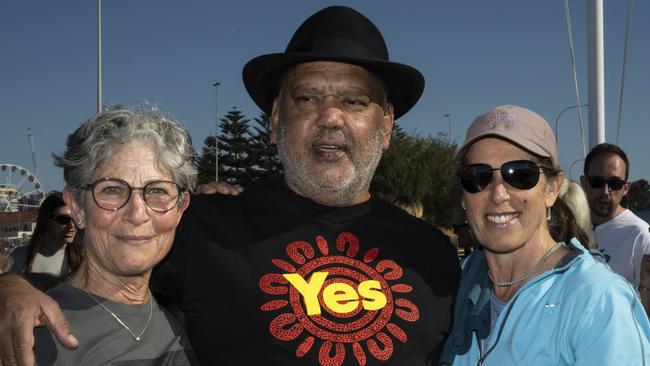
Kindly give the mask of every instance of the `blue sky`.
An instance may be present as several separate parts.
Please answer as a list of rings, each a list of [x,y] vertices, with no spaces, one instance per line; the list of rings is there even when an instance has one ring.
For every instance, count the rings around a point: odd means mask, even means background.
[[[261,113],[247,96],[241,80],[241,68],[249,59],[262,54],[283,51],[292,34],[305,18],[327,5],[350,5],[365,14],[380,28],[388,45],[391,59],[414,66],[424,74],[427,82],[424,94],[414,109],[398,121],[407,131],[430,136],[448,132],[448,119],[442,115],[452,113],[451,138],[460,142],[473,117],[498,105],[517,104],[536,110],[553,125],[561,110],[576,103],[562,0],[416,1],[347,1],[143,0],[103,0],[103,103],[134,105],[149,101],[183,122],[192,134],[196,149],[200,149],[203,139],[215,129],[215,82],[219,81],[218,106],[220,116],[235,106],[251,119]],[[52,165],[51,152],[62,152],[67,135],[96,111],[96,0],[4,0],[0,2],[0,122],[2,129],[0,162],[20,165],[32,170],[31,152],[26,129],[31,126],[37,154],[38,176],[46,190],[63,189],[62,171]],[[650,179],[650,166],[648,162],[650,82],[650,1],[634,2],[620,143],[631,158],[631,179]],[[606,142],[615,142],[627,1],[605,1]],[[570,1],[581,102],[587,103],[586,0]],[[567,173],[573,162],[583,157],[576,109],[564,113],[559,124],[559,149],[563,168]],[[578,161],[570,172],[574,179],[578,178],[583,165]],[[585,107],[584,118],[586,137],[588,115]]]

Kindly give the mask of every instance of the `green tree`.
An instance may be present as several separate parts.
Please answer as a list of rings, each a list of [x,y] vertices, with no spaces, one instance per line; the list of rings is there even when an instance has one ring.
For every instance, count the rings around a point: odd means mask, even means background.
[[[630,188],[626,197],[627,203],[628,208],[633,211],[646,210],[650,210],[650,186],[647,180],[641,179],[631,183]]]
[[[394,122],[391,138],[393,139],[391,140],[400,140],[405,138],[409,136],[408,135],[406,131],[396,122]]]
[[[449,224],[451,220],[451,208],[457,198],[455,194],[455,170],[453,160],[455,146],[447,143],[446,139],[429,137],[411,136],[404,133],[394,133],[392,138],[390,147],[384,153],[376,172],[371,185],[373,192],[391,196],[421,201],[424,207],[424,218],[431,223],[442,224]]]
[[[107,106],[106,105],[102,106],[102,111],[110,111],[122,109],[128,108],[126,106],[120,103],[117,103]]]
[[[219,147],[219,160],[220,170],[223,169],[223,176],[220,174],[219,180],[231,183],[246,184],[252,181],[255,175],[251,163],[251,147],[249,137],[249,120],[235,107],[230,111],[228,111],[225,117],[220,119],[220,134],[218,139]]]
[[[453,158],[456,148],[455,144],[450,144],[446,135],[440,135],[436,138],[428,137],[427,144],[424,153],[426,165],[426,169],[431,176],[432,184],[422,200],[424,205],[425,213],[425,217],[430,223],[451,225],[452,213],[452,208],[460,198],[458,194],[458,181],[456,175],[456,166]]]
[[[215,181],[215,140],[214,136],[209,136],[204,139],[203,146],[200,153],[198,160],[197,168],[198,172],[198,183],[202,184]],[[219,173],[220,177],[223,177],[223,169],[221,165],[219,168]]]
[[[253,127],[253,132],[250,139],[251,150],[251,167],[253,170],[254,180],[261,179],[271,175],[281,174],[283,170],[278,155],[276,146],[271,141],[271,125],[269,117],[266,113],[262,113],[260,116],[254,119],[257,125]]]

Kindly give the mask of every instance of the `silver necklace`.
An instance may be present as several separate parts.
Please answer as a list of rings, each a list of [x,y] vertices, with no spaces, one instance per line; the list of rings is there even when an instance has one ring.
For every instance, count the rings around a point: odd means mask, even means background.
[[[150,297],[149,301],[150,305],[150,311],[147,322],[141,332],[137,335],[133,332],[131,330],[119,317],[105,306],[94,296],[84,289],[81,289],[100,306],[113,316],[113,318],[131,334],[134,341],[137,342],[141,340],[141,336],[146,330],[150,323],[152,317],[153,307],[153,301],[152,296],[150,291],[149,293]]]
[[[493,284],[498,287],[507,287],[515,285],[526,280],[541,268],[551,255],[560,247],[564,245],[564,242],[559,242],[555,244],[555,245],[548,249],[546,253],[534,267],[520,278],[512,281],[502,281],[504,282],[495,281],[489,270],[488,275]]]

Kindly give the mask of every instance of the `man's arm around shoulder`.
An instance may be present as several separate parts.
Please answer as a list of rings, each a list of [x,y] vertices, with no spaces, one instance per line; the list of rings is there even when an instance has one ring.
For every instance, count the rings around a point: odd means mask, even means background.
[[[25,276],[20,274],[2,274],[0,278],[0,331],[0,360],[3,366],[26,365],[34,365],[34,356],[33,352],[34,342],[33,328],[46,325],[62,345],[69,348],[77,348],[79,343],[72,333],[71,329],[56,301],[32,286]]]

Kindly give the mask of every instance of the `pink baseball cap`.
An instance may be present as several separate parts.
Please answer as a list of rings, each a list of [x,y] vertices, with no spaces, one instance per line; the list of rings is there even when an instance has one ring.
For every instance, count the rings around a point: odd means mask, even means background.
[[[482,138],[490,136],[499,137],[536,155],[550,158],[555,169],[560,166],[555,138],[551,128],[545,119],[538,114],[528,109],[513,105],[503,105],[495,108],[477,117],[468,128],[465,141],[453,157],[457,159],[470,148],[473,143]]]

